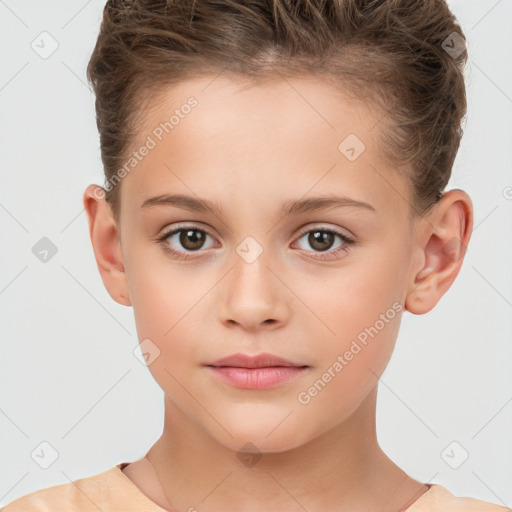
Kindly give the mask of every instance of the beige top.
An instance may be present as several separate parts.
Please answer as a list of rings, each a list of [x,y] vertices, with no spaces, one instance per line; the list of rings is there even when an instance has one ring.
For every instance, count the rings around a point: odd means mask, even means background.
[[[0,510],[2,512],[96,512],[100,511],[105,512],[169,512],[153,502],[120,470],[130,463],[123,462],[101,473],[72,482],[54,486],[32,492],[13,501]],[[472,498],[464,497],[455,497],[445,488],[437,483],[433,485],[407,508],[405,512],[511,512],[511,509]]]

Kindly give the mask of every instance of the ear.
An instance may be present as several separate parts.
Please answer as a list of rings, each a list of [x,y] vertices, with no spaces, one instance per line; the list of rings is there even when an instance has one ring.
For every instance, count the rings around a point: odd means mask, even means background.
[[[102,187],[92,184],[87,187],[83,196],[83,202],[88,220],[90,236],[98,268],[107,291],[114,300],[122,305],[131,306],[131,303],[125,269],[122,256],[120,238],[117,224],[112,214],[110,207],[105,198],[105,191]]]
[[[405,309],[414,314],[423,314],[432,310],[454,281],[460,270],[470,238],[473,227],[473,209],[471,199],[464,191],[456,189],[445,193],[424,218],[420,220],[421,228],[417,230],[419,236],[418,259],[419,263],[413,270],[407,297],[405,301]]]

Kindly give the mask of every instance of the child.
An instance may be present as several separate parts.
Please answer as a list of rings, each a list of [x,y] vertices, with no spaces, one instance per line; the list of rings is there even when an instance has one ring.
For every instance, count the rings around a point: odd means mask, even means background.
[[[375,426],[377,383],[391,356],[404,310],[420,315],[432,310],[451,285],[461,267],[473,224],[472,202],[463,190],[445,191],[462,134],[461,121],[466,111],[463,70],[467,55],[460,27],[443,0],[161,0],[108,1],[101,29],[87,72],[94,89],[106,187],[89,186],[83,195],[96,261],[107,291],[117,303],[133,306],[141,352],[150,371],[165,393],[164,433],[141,460],[121,463],[99,474],[31,493],[6,506],[3,512],[34,511],[243,511],[408,511],[503,511],[507,508],[471,498],[456,497],[441,485],[416,481],[399,468],[378,446]]]

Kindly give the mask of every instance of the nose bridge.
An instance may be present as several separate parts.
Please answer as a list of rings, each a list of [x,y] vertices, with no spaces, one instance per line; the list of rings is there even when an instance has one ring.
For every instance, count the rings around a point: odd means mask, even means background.
[[[232,270],[229,275],[222,293],[221,318],[224,322],[235,322],[247,328],[254,328],[265,322],[274,324],[282,322],[285,317],[287,310],[286,304],[288,300],[286,288],[275,275],[272,262],[272,250],[266,248],[252,236],[247,236],[234,250],[229,263]]]

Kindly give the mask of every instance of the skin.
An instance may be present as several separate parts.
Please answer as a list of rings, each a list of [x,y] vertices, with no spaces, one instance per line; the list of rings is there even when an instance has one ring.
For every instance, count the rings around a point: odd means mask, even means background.
[[[193,95],[199,103],[121,182],[121,214],[116,221],[98,186],[90,185],[83,194],[96,261],[106,289],[116,302],[133,307],[139,340],[149,338],[161,354],[147,367],[165,393],[165,421],[163,433],[144,458],[126,467],[125,474],[155,503],[170,510],[236,511],[398,511],[408,506],[427,490],[424,484],[409,477],[378,446],[375,419],[378,380],[392,355],[403,309],[417,315],[430,311],[452,284],[460,269],[473,224],[472,202],[463,190],[451,190],[424,216],[414,216],[409,182],[385,159],[379,142],[383,113],[311,77],[280,79],[250,85],[228,76],[206,76],[174,85],[147,110],[140,141]],[[252,354],[268,352],[310,367],[295,379],[270,390],[241,390],[218,380],[202,365],[237,352]],[[364,330],[395,304],[402,308],[307,405],[298,401],[298,394],[308,390]],[[351,205],[282,217],[280,207],[284,201],[336,194],[372,204],[375,211]],[[222,205],[222,215],[194,212],[167,205],[140,208],[147,198],[168,193],[200,197]],[[326,261],[317,259],[318,254],[332,253],[345,243],[336,235],[322,252],[307,235],[318,228],[335,230],[357,241]],[[158,243],[157,238],[181,222],[207,233],[203,245],[181,244],[179,234]],[[352,132],[367,146],[357,159],[350,162],[337,147]],[[249,264],[236,250],[248,235],[262,247],[262,253]],[[250,441],[261,456],[253,465],[244,464],[236,454]],[[188,255],[187,260],[173,257],[163,249],[165,243]]]

